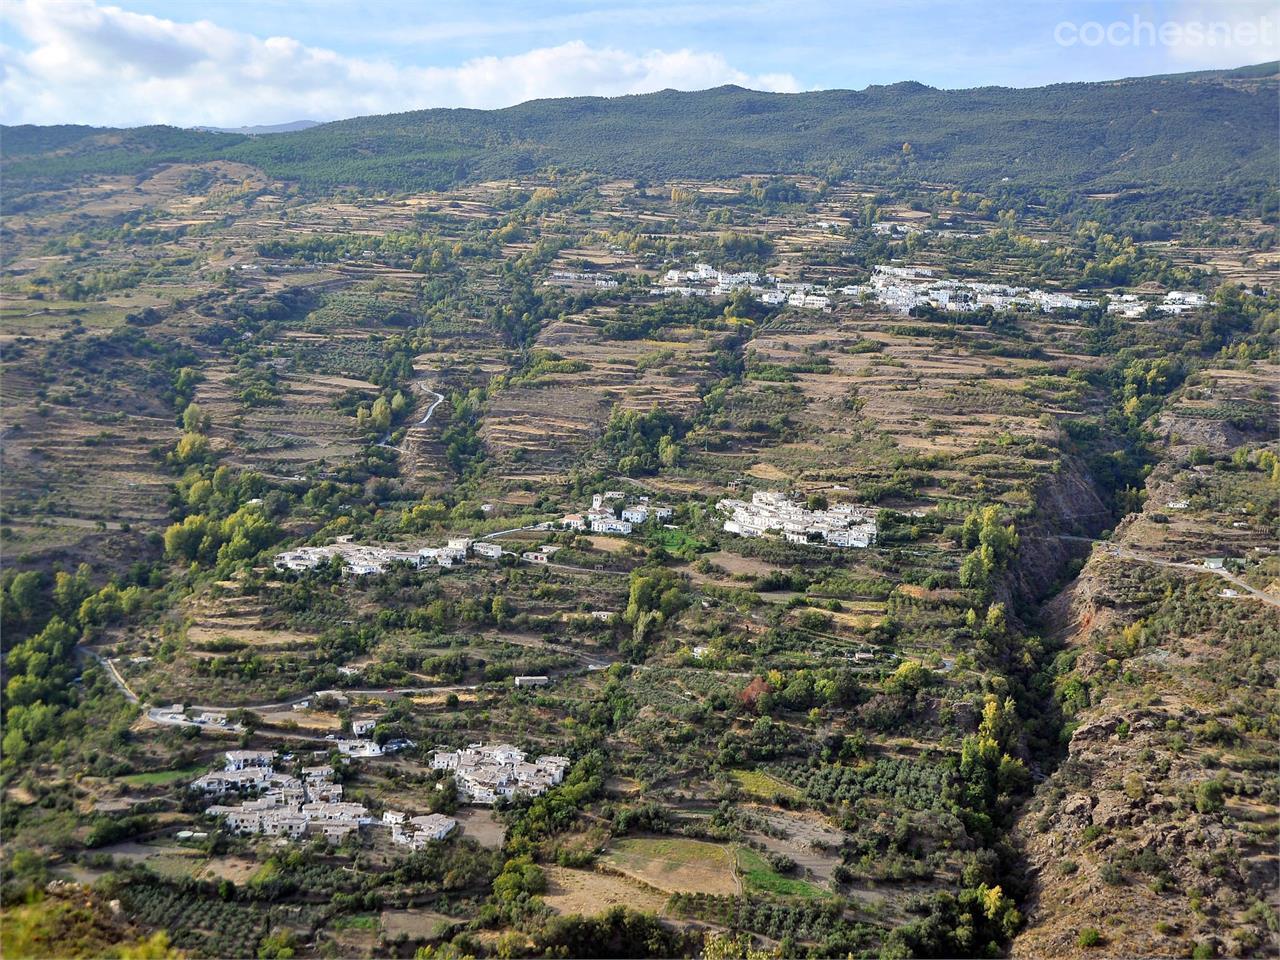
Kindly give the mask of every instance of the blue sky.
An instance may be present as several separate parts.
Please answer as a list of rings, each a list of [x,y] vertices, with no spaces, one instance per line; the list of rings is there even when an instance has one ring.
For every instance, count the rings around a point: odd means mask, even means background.
[[[573,0],[535,3],[506,0],[381,0],[363,3],[314,0],[8,0],[0,8],[0,119],[8,123],[82,122],[111,125],[151,123],[232,125],[341,117],[433,106],[496,107],[544,96],[632,94],[665,87],[694,90],[727,82],[784,92],[916,80],[939,87],[1022,86],[1234,66],[1276,58],[1280,50],[1277,5],[1265,0],[1203,0],[965,3],[958,0],[747,0],[743,3]],[[1204,40],[1191,31],[1196,24],[1210,36]],[[1156,37],[1161,26],[1176,32]],[[1106,39],[1100,31],[1118,24]]]

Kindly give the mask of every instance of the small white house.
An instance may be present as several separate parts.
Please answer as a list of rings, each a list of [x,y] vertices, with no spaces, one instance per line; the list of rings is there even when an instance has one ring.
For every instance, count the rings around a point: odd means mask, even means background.
[[[602,516],[591,518],[591,531],[597,533],[630,534],[633,528],[632,523],[627,521]]]
[[[383,752],[382,748],[374,741],[363,739],[356,739],[352,740],[337,740],[336,745],[338,751],[344,755],[352,757],[374,757],[381,756]]]
[[[623,520],[633,524],[642,524],[647,521],[649,515],[649,511],[647,507],[639,505],[635,505],[624,508],[621,515]]]
[[[501,557],[503,551],[500,544],[482,541],[473,544],[472,549],[473,553],[478,556],[491,559],[497,559]]]
[[[516,687],[536,687],[545,686],[550,683],[550,677],[543,675],[524,675],[514,677],[514,683]]]
[[[356,720],[352,722],[352,732],[355,736],[360,737],[371,732],[375,727],[377,723],[377,719],[365,719],[361,720]]]
[[[226,752],[225,765],[225,770],[243,770],[250,767],[262,767],[267,768],[271,767],[274,760],[274,751],[246,750],[234,750]]]
[[[457,824],[455,819],[439,814],[432,814],[424,816],[414,817],[409,822],[418,829],[416,834],[430,840],[443,840],[453,831]]]

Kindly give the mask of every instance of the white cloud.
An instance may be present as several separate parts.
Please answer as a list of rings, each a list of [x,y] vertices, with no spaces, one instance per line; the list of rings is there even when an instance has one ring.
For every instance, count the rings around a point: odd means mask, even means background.
[[[589,95],[615,96],[671,88],[691,90],[732,83],[759,89],[794,92],[799,86],[790,74],[751,75],[731,66],[720,54],[686,49],[637,53],[575,41],[510,56],[477,58],[451,67],[404,66],[384,61],[351,57],[284,37],[261,38],[224,28],[206,20],[182,23],[81,0],[10,0],[0,14],[26,41],[23,49],[0,46],[0,119],[7,123],[87,123],[101,125],[169,124],[231,126],[306,118],[327,119],[441,106],[499,107],[537,98]]]

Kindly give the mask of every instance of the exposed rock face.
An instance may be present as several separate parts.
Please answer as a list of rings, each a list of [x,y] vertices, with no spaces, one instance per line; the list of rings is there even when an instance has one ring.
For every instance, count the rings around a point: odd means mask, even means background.
[[[1109,525],[1111,515],[1094,482],[1082,468],[1070,459],[1059,461],[1059,469],[1039,483],[1036,490],[1037,509],[1031,523],[1019,524],[1019,543],[1017,564],[1010,572],[1009,588],[1023,601],[1037,603],[1052,593],[1060,582],[1067,564],[1071,559],[1086,557],[1089,551],[1088,539]]]
[[[1215,452],[1230,451],[1246,440],[1243,432],[1226,421],[1166,413],[1159,418],[1158,432],[1174,446],[1202,445]]]

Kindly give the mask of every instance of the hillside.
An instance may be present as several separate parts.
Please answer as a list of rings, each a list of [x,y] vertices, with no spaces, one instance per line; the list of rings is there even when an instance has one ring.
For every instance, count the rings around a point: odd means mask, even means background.
[[[635,178],[723,177],[754,173],[797,173],[874,176],[885,182],[938,180],[967,186],[1080,194],[1137,188],[1199,197],[1210,206],[1251,201],[1271,184],[1276,64],[1241,69],[1020,89],[939,90],[916,83],[796,94],[769,94],[728,86],[692,93],[670,91],[611,99],[588,97],[535,101],[500,110],[436,109],[339,121],[280,136],[245,136],[153,127],[121,131],[80,126],[4,128],[3,151],[9,185],[35,188],[86,173],[137,173],[164,162],[222,159],[253,163],[269,175],[313,190],[349,186],[383,190],[440,189],[462,181],[506,177],[549,166],[594,171]]]
[[[1066,757],[1036,792],[1014,833],[1034,879],[1026,926],[1013,943],[1013,957],[1246,956],[1274,954],[1277,901],[1273,759],[1276,730],[1274,649],[1280,601],[1266,592],[1275,582],[1274,526],[1241,519],[1255,503],[1274,503],[1275,479],[1258,470],[1228,469],[1270,430],[1250,436],[1220,431],[1203,414],[1215,404],[1242,403],[1252,396],[1274,405],[1275,368],[1243,370],[1226,365],[1206,367],[1192,387],[1174,394],[1160,419],[1166,433],[1165,457],[1146,481],[1146,505],[1120,522],[1106,547],[1095,549],[1081,575],[1048,607],[1047,623],[1061,628],[1064,645],[1055,662],[1054,690],[1065,716]],[[1250,578],[1206,568],[1203,557],[1222,555],[1263,559]],[[1193,465],[1206,454],[1216,459],[1213,469]]]
[[[948,93],[914,85],[783,98],[734,89],[363,119],[282,135],[28,127],[8,130],[0,264],[0,668],[0,901],[10,955],[352,958],[630,957],[781,958],[1276,956],[1280,633],[1280,441],[1280,240],[1275,211],[1231,196],[1263,181],[1261,101],[1275,86],[1270,68],[1103,85]],[[993,181],[963,190],[935,172]],[[744,175],[692,177],[719,164]]]

